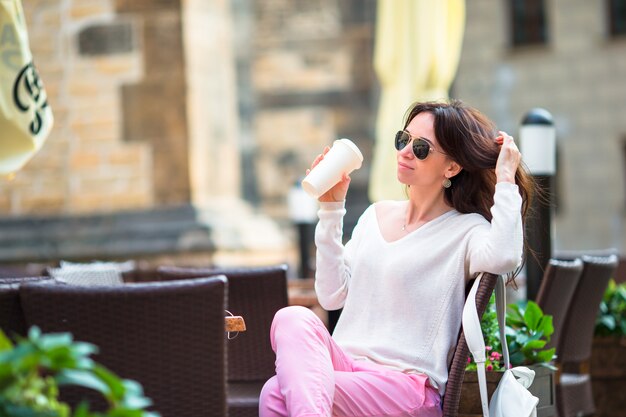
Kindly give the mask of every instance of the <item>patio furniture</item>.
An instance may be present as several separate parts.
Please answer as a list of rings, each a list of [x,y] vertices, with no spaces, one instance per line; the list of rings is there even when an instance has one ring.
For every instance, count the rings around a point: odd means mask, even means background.
[[[615,254],[606,256],[582,256],[583,266],[582,274],[571,301],[563,326],[559,344],[557,348],[558,361],[561,365],[562,371],[560,379],[557,383],[557,408],[559,417],[579,417],[594,414],[595,409],[589,372],[589,367],[595,322],[601,300],[609,280],[617,268],[618,258]]]
[[[275,374],[275,355],[270,344],[270,328],[275,312],[288,305],[287,288],[287,265],[275,265],[277,266],[237,268],[195,268],[161,267],[157,269],[161,278],[167,280],[208,276],[216,274],[223,274],[228,278],[229,286],[227,309],[245,318],[247,331],[227,342],[227,387],[227,403],[230,417],[257,417],[260,391],[266,381]]]
[[[469,348],[465,339],[462,328],[461,329],[459,336],[449,369],[446,390],[443,399],[443,417],[457,417],[458,411],[465,372],[469,355]],[[487,306],[496,284],[497,275],[485,273],[482,278],[476,294],[476,307],[479,318],[481,318]],[[472,288],[473,280],[467,284],[466,289],[467,293]]]
[[[15,340],[15,336],[26,336],[27,329],[20,301],[19,290],[20,284],[25,282],[46,281],[51,281],[51,278],[46,276],[38,276],[34,277],[0,278],[0,327],[10,339]]]
[[[37,325],[45,332],[71,332],[76,340],[90,342],[99,347],[99,353],[93,359],[125,379],[136,380],[143,385],[145,394],[155,402],[149,409],[159,412],[162,417],[226,417],[224,306],[227,282],[224,276],[211,278],[105,286],[46,285],[39,283],[22,284],[19,290],[27,326]],[[104,406],[102,399],[90,390],[62,389],[60,396],[74,406],[82,398],[88,398],[94,408],[102,410]]]
[[[545,314],[552,315],[554,330],[550,341],[545,348],[558,347],[561,337],[563,325],[565,321],[568,310],[570,308],[572,297],[578,285],[583,269],[583,264],[582,259],[578,258],[570,261],[550,259],[544,273],[537,296],[536,301]]]

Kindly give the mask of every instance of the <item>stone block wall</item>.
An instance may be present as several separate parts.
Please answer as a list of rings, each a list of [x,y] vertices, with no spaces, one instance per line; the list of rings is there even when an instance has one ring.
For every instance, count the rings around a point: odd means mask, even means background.
[[[282,263],[291,257],[291,248],[282,231],[264,214],[252,209],[239,198],[241,171],[233,35],[230,0],[36,0],[23,2],[35,64],[47,89],[56,124],[41,151],[9,181],[0,182],[0,229],[5,231],[0,240],[1,263],[53,262],[59,259],[75,260],[128,258],[175,259],[185,263],[194,256],[206,263]]]
[[[337,139],[347,137],[354,141],[364,153],[365,161],[362,169],[354,173],[348,203],[356,207],[349,211],[348,226],[361,213],[367,203],[367,185],[373,140],[377,85],[372,65],[375,1],[321,0],[298,2],[283,0],[272,0],[260,2],[249,2],[253,25],[249,60],[251,92],[254,96],[253,125],[252,131],[255,138],[255,176],[263,209],[279,220],[286,217],[286,195],[290,187],[302,177],[315,156]]]
[[[23,2],[34,60],[46,88],[55,119],[55,125],[43,148],[13,179],[0,183],[0,212],[9,215],[76,213],[146,207],[154,203],[154,190],[150,175],[153,165],[153,157],[149,145],[144,142],[127,143],[122,139],[124,114],[120,91],[123,85],[134,83],[143,76],[144,68],[140,36],[140,22],[130,16],[116,20],[115,5],[110,1],[83,1],[62,2],[51,0]]]

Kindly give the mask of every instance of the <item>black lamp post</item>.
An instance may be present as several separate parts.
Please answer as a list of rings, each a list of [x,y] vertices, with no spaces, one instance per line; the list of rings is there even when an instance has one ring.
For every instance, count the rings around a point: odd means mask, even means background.
[[[536,197],[531,208],[532,212],[526,223],[526,233],[529,249],[526,255],[526,272],[527,300],[535,300],[539,289],[544,269],[552,255],[552,240],[553,180],[556,170],[556,134],[552,116],[547,110],[540,108],[533,108],[522,119],[519,137],[520,150],[524,161],[535,180],[542,195]]]
[[[313,270],[310,257],[314,236],[314,226],[317,220],[318,203],[304,191],[301,185],[301,181],[297,181],[288,193],[287,200],[288,210],[290,219],[297,229],[298,234],[299,266],[299,278],[308,278],[313,276]]]

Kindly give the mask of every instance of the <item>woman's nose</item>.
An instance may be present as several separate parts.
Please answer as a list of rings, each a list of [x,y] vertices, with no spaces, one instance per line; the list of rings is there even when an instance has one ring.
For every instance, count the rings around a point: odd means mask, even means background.
[[[415,156],[414,155],[412,151],[412,141],[409,141],[406,146],[399,151],[405,157],[411,159]]]

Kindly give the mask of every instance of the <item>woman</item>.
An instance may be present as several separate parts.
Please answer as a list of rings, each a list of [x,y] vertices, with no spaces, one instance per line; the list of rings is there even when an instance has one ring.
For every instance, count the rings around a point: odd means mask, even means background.
[[[503,131],[496,133],[493,123],[479,112],[458,101],[447,103],[416,103],[410,110],[403,130],[396,133],[397,179],[407,186],[408,201],[381,201],[370,206],[360,218],[349,242],[342,246],[342,220],[345,213],[344,202],[350,181],[348,176],[319,198],[320,208],[315,238],[317,250],[316,292],[321,306],[330,310],[344,308],[332,337],[315,314],[302,307],[289,307],[276,313],[271,332],[272,347],[276,353],[276,375],[265,384],[260,398],[260,416],[441,416],[441,397],[445,390],[448,367],[460,328],[466,283],[480,272],[508,274],[521,265],[523,250],[523,215],[526,211],[533,184],[520,165],[521,156],[512,138]],[[328,148],[313,161],[312,168],[323,158]]]

